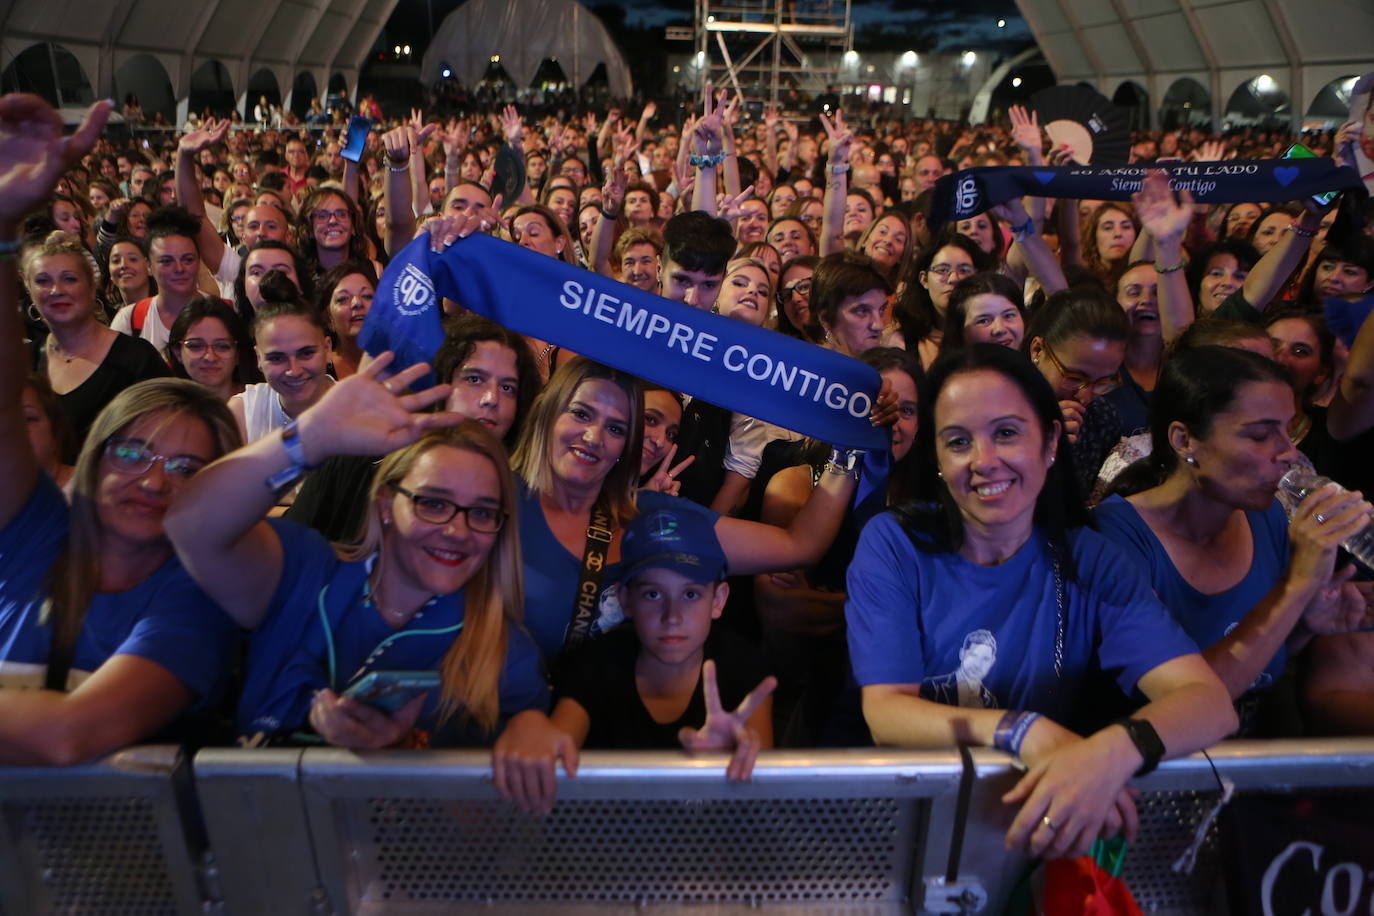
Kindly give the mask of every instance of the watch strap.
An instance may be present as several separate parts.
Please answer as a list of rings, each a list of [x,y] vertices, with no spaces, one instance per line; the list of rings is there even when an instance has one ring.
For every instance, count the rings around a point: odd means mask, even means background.
[[[1120,719],[1113,723],[1122,726],[1143,758],[1142,765],[1132,774],[1136,777],[1144,776],[1155,770],[1166,753],[1166,749],[1152,724],[1146,720],[1127,717]]]

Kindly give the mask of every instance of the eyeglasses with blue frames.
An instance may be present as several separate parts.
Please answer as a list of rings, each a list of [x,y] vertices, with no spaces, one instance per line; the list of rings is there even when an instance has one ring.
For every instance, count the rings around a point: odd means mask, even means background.
[[[114,436],[106,441],[104,453],[112,468],[121,474],[140,475],[145,473],[156,463],[161,461],[165,474],[174,481],[181,482],[187,481],[208,463],[197,457],[184,455],[174,456],[165,456],[154,454],[143,440]]]
[[[427,523],[437,525],[447,525],[460,513],[464,515],[467,526],[474,532],[491,534],[499,532],[508,516],[499,509],[488,506],[462,506],[445,498],[411,491],[393,483],[390,487],[399,494],[411,500],[416,518]]]

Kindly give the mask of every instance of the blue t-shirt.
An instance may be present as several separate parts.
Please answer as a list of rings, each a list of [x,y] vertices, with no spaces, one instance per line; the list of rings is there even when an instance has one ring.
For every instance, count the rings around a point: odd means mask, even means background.
[[[524,624],[545,659],[552,662],[561,652],[574,611],[574,600],[579,586],[582,557],[568,551],[548,526],[538,495],[517,476],[519,496],[518,512],[523,565],[525,597]],[[593,623],[592,632],[594,636],[608,631],[624,620],[613,594],[617,570],[614,564],[606,569],[601,580],[597,619]],[[646,512],[671,507],[679,511],[699,512],[714,525],[720,515],[691,501],[654,491],[640,490],[636,498],[638,510]]]
[[[120,592],[98,592],[93,595],[79,635],[66,685],[71,690],[114,655],[133,655],[153,661],[177,677],[196,698],[187,713],[195,713],[214,707],[226,688],[230,654],[236,638],[234,624],[192,580],[173,555],[160,568],[133,588]],[[51,622],[39,622],[47,598],[51,568],[68,537],[69,508],[57,486],[46,474],[40,474],[28,502],[0,533],[0,688],[36,689],[44,687],[52,634]]]
[[[917,549],[892,513],[883,513],[865,527],[848,574],[846,613],[851,660],[857,684],[920,684],[922,698],[955,706],[1036,710],[1065,725],[1074,721],[1075,700],[1092,674],[1094,660],[1128,692],[1155,666],[1197,650],[1115,546],[1088,529],[1071,532],[1070,545],[1078,579],[1064,578],[1062,677],[1054,670],[1060,608],[1054,564],[1048,543],[1039,531],[1005,563],[991,567],[979,566],[955,552],[929,553]]]
[[[288,733],[306,727],[314,692],[325,687],[341,692],[365,674],[377,671],[437,670],[450,645],[460,635],[464,609],[463,592],[434,598],[398,629],[389,626],[365,596],[369,563],[341,561],[330,544],[319,533],[303,525],[279,518],[269,520],[283,547],[282,574],[263,623],[252,635],[243,692],[238,709],[238,727],[241,735]],[[500,724],[517,712],[532,708],[547,709],[548,693],[536,649],[519,625],[507,625],[507,652],[500,680]],[[475,730],[455,730],[452,723],[465,718],[457,715],[441,727],[437,710],[439,699],[437,691],[429,695],[415,726],[432,733],[431,744],[479,744],[495,738]],[[331,679],[331,642],[334,665]]]
[[[1114,495],[1102,501],[1093,512],[1103,536],[1114,542],[1147,577],[1155,593],[1189,635],[1203,648],[1220,641],[1263,599],[1283,575],[1289,563],[1290,544],[1287,532],[1288,523],[1281,505],[1275,500],[1267,510],[1246,512],[1254,545],[1252,564],[1245,577],[1232,588],[1214,595],[1206,595],[1191,586],[1175,568],[1164,547],[1131,503],[1122,497]],[[1268,688],[1282,672],[1287,655],[1281,647],[1249,689],[1254,690]]]

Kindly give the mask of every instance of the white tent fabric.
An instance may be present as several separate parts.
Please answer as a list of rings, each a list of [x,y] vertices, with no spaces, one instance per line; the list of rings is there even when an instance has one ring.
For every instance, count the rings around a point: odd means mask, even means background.
[[[1374,3],[1369,0],[1109,0],[1015,0],[1060,83],[1086,81],[1110,97],[1123,82],[1133,81],[1148,93],[1155,111],[1172,85],[1185,79],[1197,82],[1210,94],[1211,116],[1215,122],[1236,88],[1265,73],[1290,97],[1296,122],[1328,83],[1374,69]]]
[[[439,80],[442,68],[449,67],[458,80],[469,87],[480,80],[494,57],[499,55],[500,64],[519,86],[529,86],[543,58],[554,58],[574,85],[581,86],[599,64],[605,63],[611,94],[624,97],[633,93],[630,72],[616,46],[599,19],[575,0],[470,0],[445,17],[421,62],[421,78],[428,81]]]

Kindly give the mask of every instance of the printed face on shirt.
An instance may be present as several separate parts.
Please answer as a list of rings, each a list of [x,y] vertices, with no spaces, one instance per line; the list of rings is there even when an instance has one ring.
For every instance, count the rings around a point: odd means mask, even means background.
[[[150,254],[160,293],[181,297],[189,297],[195,293],[200,261],[197,248],[193,240],[185,236],[171,235],[154,239],[150,247]]]
[[[383,518],[382,563],[384,582],[401,594],[383,596],[393,601],[424,601],[429,596],[453,594],[463,588],[486,561],[499,533],[475,532],[468,525],[469,514],[458,512],[444,525],[421,519],[420,514],[436,515],[447,508],[442,501],[497,513],[501,512],[500,477],[487,456],[449,445],[437,445],[420,456],[398,485],[416,496],[416,500],[395,490],[383,490],[380,509]]]
[[[620,588],[620,603],[635,628],[642,650],[664,665],[678,665],[695,661],[701,652],[710,631],[712,621],[721,615],[728,593],[727,583],[698,583],[673,570],[652,568],[642,572]]]
[[[1190,436],[1178,451],[1195,459],[1197,465],[1186,465],[1202,491],[1221,503],[1245,510],[1262,511],[1272,504],[1279,479],[1297,457],[1297,451],[1288,435],[1289,425],[1295,413],[1293,388],[1281,382],[1249,382],[1238,386],[1232,404],[1214,416],[1211,429],[1205,440]]]
[[[606,379],[588,379],[579,385],[563,412],[556,418],[550,432],[549,453],[553,476],[568,485],[581,488],[599,487],[622,455],[631,433],[632,419],[629,412],[629,399],[619,386]]]
[[[259,367],[267,382],[280,397],[282,405],[288,416],[295,416],[322,396],[327,382],[326,370],[331,352],[329,340],[321,329],[305,318],[294,315],[285,315],[260,323],[256,331],[256,349]]]
[[[994,370],[982,369],[955,374],[942,386],[934,410],[937,463],[942,477],[962,517],[967,532],[992,537],[1029,532],[1036,504],[1054,454],[1059,434],[1058,420],[1049,439],[1045,436],[1033,406],[1015,383]]]
[[[971,643],[968,648],[959,650],[960,668],[959,672],[962,678],[967,681],[981,684],[990,672],[995,663],[996,657],[995,649],[990,645],[979,642]]]
[[[518,402],[518,372],[516,354],[508,347],[498,341],[484,340],[476,343],[451,378],[452,391],[447,400],[446,409],[481,423],[497,438],[504,438],[515,422]]]
[[[190,378],[213,389],[226,384],[231,380],[238,361],[237,345],[224,322],[219,318],[208,316],[190,324],[181,345],[180,361]]]
[[[206,423],[196,417],[159,411],[144,415],[117,433],[131,445],[170,459],[183,458],[190,462],[175,462],[173,472],[169,474],[164,460],[156,460],[142,473],[126,473],[118,469],[107,453],[101,455],[95,504],[103,535],[127,546],[144,546],[165,542],[163,519],[172,499],[193,473],[216,457],[215,441]]]
[[[668,448],[677,441],[683,411],[681,403],[675,395],[662,389],[651,389],[644,392],[645,411],[644,416],[644,431],[640,472],[642,476],[655,469],[666,455]]]

